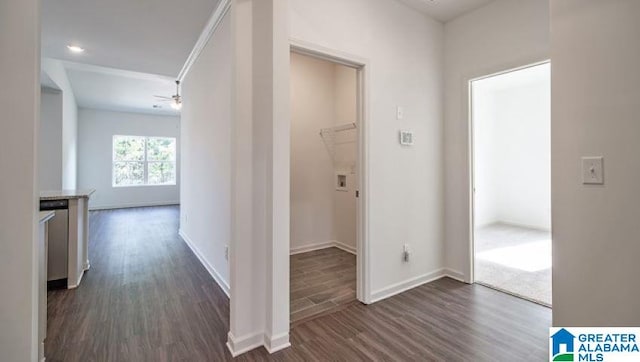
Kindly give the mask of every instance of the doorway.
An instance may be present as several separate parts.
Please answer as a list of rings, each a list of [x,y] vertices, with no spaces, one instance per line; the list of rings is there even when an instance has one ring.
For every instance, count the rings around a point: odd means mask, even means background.
[[[544,62],[484,77],[470,81],[471,117],[472,182],[473,272],[475,282],[544,305],[551,306],[551,246],[550,135],[550,62]]]
[[[360,177],[361,166],[360,162],[361,90],[360,86],[361,68],[355,65],[338,62],[327,57],[291,49],[291,164],[290,267],[290,317],[293,324],[311,319],[347,306],[358,299],[359,268],[362,264],[360,256],[360,237],[359,198],[361,190]]]

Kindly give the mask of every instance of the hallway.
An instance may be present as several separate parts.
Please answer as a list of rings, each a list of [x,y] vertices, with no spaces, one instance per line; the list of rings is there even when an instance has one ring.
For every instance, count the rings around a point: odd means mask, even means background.
[[[111,210],[90,212],[90,252],[91,268],[85,275],[81,287],[75,290],[49,291],[48,296],[48,328],[45,346],[47,361],[74,361],[107,360],[132,361],[153,360],[157,361],[185,359],[198,360],[221,360],[230,356],[225,345],[228,328],[229,303],[226,296],[178,235],[179,207],[163,207]]]
[[[49,321],[46,348],[47,361],[162,361],[185,360],[195,361],[232,359],[225,345],[227,339],[229,307],[228,299],[178,235],[178,207],[156,207],[92,212],[90,250],[92,265],[79,289],[49,292]],[[547,340],[551,317],[550,309],[477,285],[473,286],[445,278],[368,306],[357,303],[339,311],[296,325],[291,332],[292,347],[270,356],[261,348],[240,356],[238,360],[448,360],[541,360],[547,357]]]

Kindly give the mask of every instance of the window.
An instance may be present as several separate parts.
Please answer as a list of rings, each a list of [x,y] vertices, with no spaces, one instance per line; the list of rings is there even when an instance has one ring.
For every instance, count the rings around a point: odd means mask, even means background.
[[[176,185],[176,138],[125,136],[114,136],[113,141],[112,186],[119,187],[145,185]]]

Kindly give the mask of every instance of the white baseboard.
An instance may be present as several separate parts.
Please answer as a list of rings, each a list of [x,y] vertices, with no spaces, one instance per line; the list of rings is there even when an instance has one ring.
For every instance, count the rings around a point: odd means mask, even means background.
[[[264,346],[267,351],[271,354],[287,348],[291,346],[289,339],[289,334],[290,333],[287,332],[274,336],[269,337],[269,336],[265,334],[264,339]]]
[[[499,221],[499,223],[505,224],[509,226],[519,227],[520,228],[531,229],[540,231],[549,232],[551,231],[550,227],[543,227],[543,226],[527,224],[515,222],[505,221]]]
[[[475,224],[475,228],[477,229],[486,227],[494,224],[498,222],[496,221],[488,221],[490,222],[479,223]]]
[[[448,277],[461,282],[466,283],[464,273],[461,272],[453,269],[448,268],[444,268],[444,276]]]
[[[233,357],[236,357],[259,347],[263,347],[271,354],[278,352],[291,346],[289,339],[289,333],[287,332],[274,336],[270,337],[266,334],[260,333],[251,334],[241,338],[236,338],[230,331],[228,334],[228,340],[226,344]]]
[[[69,284],[67,288],[68,289],[74,289],[78,288],[84,275],[85,269],[82,269],[78,278],[77,284]]]
[[[293,248],[290,249],[290,255],[292,255],[309,252],[312,251],[319,250],[331,247],[333,247],[333,241],[327,241],[327,242],[305,245]]]
[[[356,248],[352,247],[341,242],[332,240],[333,241],[328,241],[319,243],[304,245],[299,247],[291,248],[290,251],[290,255],[300,254],[312,251],[324,249],[332,247],[336,247],[342,250],[350,253],[355,255],[357,252]]]
[[[498,220],[486,223],[479,225],[475,227],[480,228],[487,227],[493,225],[504,225],[518,228],[522,228],[536,230],[540,231],[549,232],[551,231],[549,227],[542,227],[537,225],[533,225],[515,222],[513,222],[502,220]]]
[[[228,349],[233,357],[236,357],[242,354],[264,345],[264,333],[257,333],[239,338],[235,337],[230,331],[228,334],[228,340],[226,344]]]
[[[179,229],[179,234],[183,240],[196,256],[205,268],[228,297],[230,297],[230,288],[228,284],[215,268],[207,261],[199,250],[195,245],[191,239],[184,233],[182,229]]]
[[[419,286],[442,278],[445,276],[445,269],[439,269],[432,272],[397,283],[373,292],[371,295],[371,304],[379,301],[401,293]]]
[[[117,209],[132,208],[144,207],[163,206],[169,206],[178,205],[181,203],[178,201],[161,201],[159,202],[154,202],[132,203],[122,204],[100,205],[90,205],[89,208],[90,211],[105,210]]]
[[[338,241],[333,241],[334,245],[332,245],[344,251],[348,252],[352,254],[357,255],[357,250],[356,248]]]

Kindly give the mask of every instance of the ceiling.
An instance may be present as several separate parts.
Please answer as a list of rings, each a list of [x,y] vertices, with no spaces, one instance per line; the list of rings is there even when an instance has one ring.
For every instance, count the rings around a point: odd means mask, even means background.
[[[78,106],[82,108],[98,109],[102,110],[178,116],[179,112],[170,107],[170,103],[160,101],[153,95],[170,96],[176,93],[174,78],[147,74],[69,62],[63,62]],[[155,104],[162,108],[154,108]]]
[[[175,92],[175,79],[183,66],[211,15],[220,0],[42,0],[42,57],[62,60],[79,107],[114,111],[135,112],[164,115],[178,115],[167,103],[159,102],[153,95],[172,96]],[[67,45],[75,45],[86,49],[82,54],[75,54],[68,50]],[[43,77],[42,86],[49,86],[47,77]],[[153,108],[154,104],[163,108]]]
[[[158,102],[152,95],[170,96],[176,92],[173,80],[177,77],[206,23],[218,4],[218,0],[42,0],[42,57],[63,60],[79,107],[117,111],[136,112],[165,115],[178,115],[167,103]],[[493,0],[399,0],[420,11],[441,21],[446,21],[486,4]],[[85,49],[84,53],[74,54],[67,49],[67,45],[76,45]],[[163,108],[153,108],[154,104]]]
[[[165,75],[173,77],[177,76],[219,0],[42,0],[42,56],[52,58],[140,72]],[[85,52],[81,54],[73,54],[66,48],[70,43],[85,48]]]
[[[466,13],[481,7],[493,1],[494,0],[400,0],[400,1],[421,12],[442,22],[446,22],[451,20]]]

